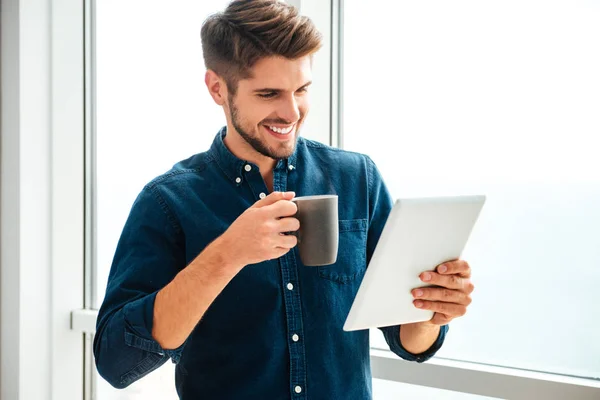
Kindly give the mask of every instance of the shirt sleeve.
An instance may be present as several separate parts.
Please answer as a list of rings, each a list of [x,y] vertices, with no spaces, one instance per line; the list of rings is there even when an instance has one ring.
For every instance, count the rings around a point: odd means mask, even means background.
[[[369,223],[367,245],[367,263],[369,263],[373,254],[393,205],[393,200],[374,162],[367,155],[369,206]],[[391,351],[400,357],[409,361],[424,362],[434,356],[437,351],[441,348],[448,330],[448,325],[441,326],[440,332],[434,344],[426,351],[420,354],[413,354],[404,349],[400,341],[400,324],[395,326],[381,327],[379,328],[383,333],[385,339]]]
[[[176,363],[185,344],[174,350],[164,350],[152,337],[154,303],[157,292],[169,283],[185,265],[185,257],[183,237],[180,227],[156,187],[147,187],[139,195],[133,205],[119,240],[109,275],[106,294],[98,316],[94,341],[94,352],[96,365],[100,375],[116,388],[123,388],[154,370],[171,358]]]

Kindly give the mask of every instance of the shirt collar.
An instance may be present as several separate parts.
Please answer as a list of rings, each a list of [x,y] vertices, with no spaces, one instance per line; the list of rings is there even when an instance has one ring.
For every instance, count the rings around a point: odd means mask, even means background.
[[[238,185],[242,183],[244,179],[244,169],[246,165],[256,166],[250,162],[237,158],[227,147],[224,142],[224,139],[227,133],[227,128],[223,127],[217,134],[211,146],[210,151],[211,154],[220,168],[222,170],[229,180]],[[278,160],[274,170],[280,170],[285,169],[289,173],[296,171],[296,162],[298,147],[296,144],[296,148],[293,154],[287,159]]]

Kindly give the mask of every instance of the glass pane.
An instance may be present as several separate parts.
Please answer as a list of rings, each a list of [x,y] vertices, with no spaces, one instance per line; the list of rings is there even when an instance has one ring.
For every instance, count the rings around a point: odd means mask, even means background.
[[[209,147],[219,128],[225,124],[223,113],[212,101],[204,85],[204,70],[200,40],[200,27],[206,16],[225,7],[228,1],[224,0],[201,1],[185,0],[169,3],[167,7],[163,2],[103,0],[96,2],[97,90],[97,240],[98,256],[97,305],[102,304],[109,270],[119,236],[134,200],[145,184],[168,169],[176,162]],[[176,399],[173,363],[168,362],[164,366],[122,391],[115,390],[97,376],[97,400]]]
[[[600,343],[597,339],[600,320],[594,317],[600,296],[596,286],[600,279],[600,236],[597,231],[600,221],[600,162],[596,137],[600,131],[600,23],[600,3],[581,0],[511,0],[493,3],[470,0],[416,2],[382,1],[345,3],[344,118],[345,148],[370,154],[378,165],[394,197],[484,193],[489,197],[463,257],[471,263],[476,287],[468,314],[452,323],[446,344],[438,355],[449,358],[588,377],[600,377]],[[373,333],[373,346],[385,346],[380,332]]]
[[[423,386],[413,385],[392,381],[377,379],[373,379],[373,400],[387,400],[410,399],[425,399],[448,400],[477,400],[496,399],[492,397],[481,396],[446,390],[442,390]]]

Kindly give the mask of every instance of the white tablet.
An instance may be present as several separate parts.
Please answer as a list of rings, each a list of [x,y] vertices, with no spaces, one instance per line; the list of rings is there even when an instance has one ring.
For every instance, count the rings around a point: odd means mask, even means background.
[[[459,259],[465,246],[485,201],[485,195],[445,197],[398,199],[395,203],[385,225],[362,282],[346,320],[343,329],[350,331],[430,320],[434,316],[432,311],[419,309],[414,306],[411,292],[414,288],[426,286],[419,278],[419,274],[427,270],[432,270],[438,265],[446,261]]]

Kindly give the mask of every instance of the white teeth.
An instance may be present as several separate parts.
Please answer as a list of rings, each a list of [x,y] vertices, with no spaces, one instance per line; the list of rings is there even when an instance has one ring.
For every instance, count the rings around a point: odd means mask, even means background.
[[[285,128],[278,128],[273,126],[269,126],[269,130],[270,129],[280,134],[288,134],[292,131],[293,127],[293,124],[292,126]]]

